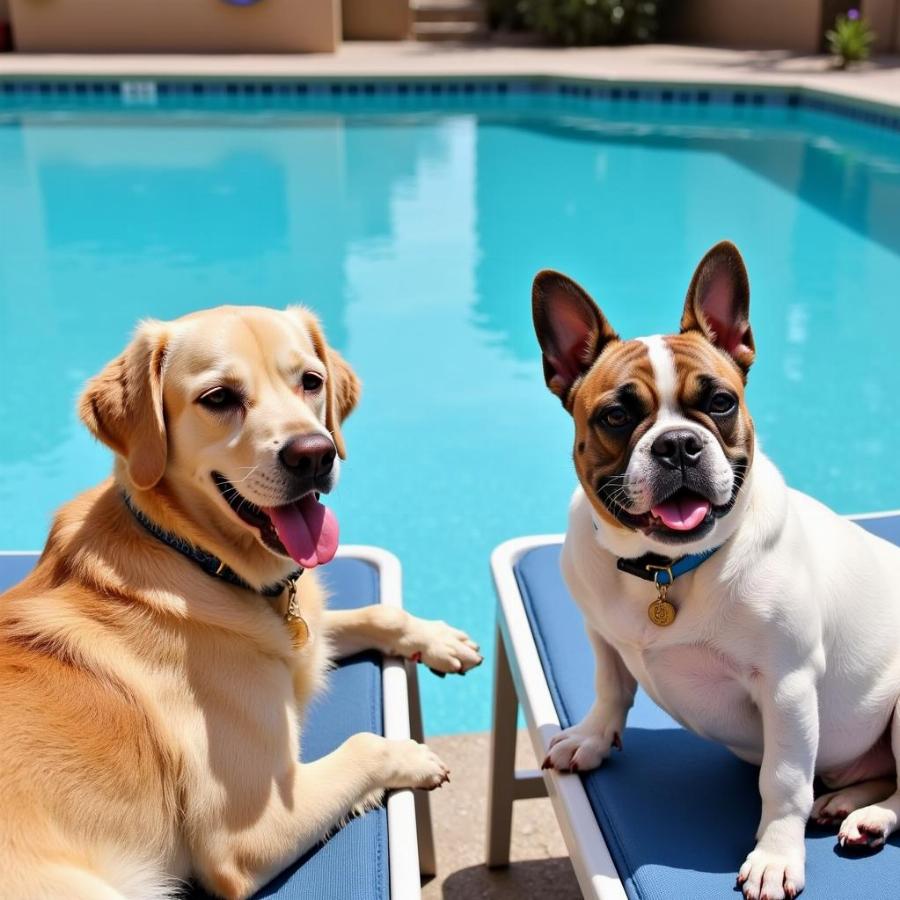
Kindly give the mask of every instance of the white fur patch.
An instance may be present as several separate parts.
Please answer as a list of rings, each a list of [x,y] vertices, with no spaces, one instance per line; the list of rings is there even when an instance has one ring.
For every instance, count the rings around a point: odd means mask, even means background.
[[[647,347],[649,357],[661,403],[659,413],[661,418],[664,414],[672,415],[678,415],[676,367],[673,354],[666,344],[661,334],[637,339]]]
[[[678,395],[678,381],[674,355],[661,334],[638,339],[647,349],[659,398],[659,407],[653,424],[635,445],[626,471],[630,494],[636,509],[648,508],[651,501],[648,489],[653,480],[653,474],[656,468],[652,448],[657,437],[672,429],[691,431],[712,457],[710,471],[715,492],[714,502],[718,504],[725,502],[730,495],[733,483],[733,472],[724,452],[709,430],[686,416],[680,407]]]

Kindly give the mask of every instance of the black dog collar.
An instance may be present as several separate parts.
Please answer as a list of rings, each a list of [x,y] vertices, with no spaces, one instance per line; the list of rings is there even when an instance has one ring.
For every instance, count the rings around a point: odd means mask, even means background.
[[[699,553],[686,555],[674,560],[654,553],[648,553],[635,559],[617,558],[617,568],[624,572],[658,584],[665,584],[670,585],[675,578],[697,568],[718,550],[718,546]]]
[[[288,587],[293,585],[305,570],[300,567],[280,581],[257,590],[216,556],[196,547],[182,538],[161,528],[136,507],[128,494],[123,494],[126,505],[139,523],[155,538],[183,555],[199,567],[209,576],[219,578],[231,585],[245,589],[269,598],[277,597]]]
[[[694,570],[720,548],[716,547],[696,554],[689,554],[674,560],[657,554],[649,553],[635,559],[619,558],[616,563],[619,570],[653,582],[656,588],[657,599],[648,606],[648,615],[651,622],[660,627],[667,627],[674,621],[677,613],[675,606],[666,598],[669,590],[676,577]]]

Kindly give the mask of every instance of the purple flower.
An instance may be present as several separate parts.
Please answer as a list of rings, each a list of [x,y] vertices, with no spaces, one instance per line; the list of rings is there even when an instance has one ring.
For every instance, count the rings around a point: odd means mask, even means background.
[[[860,17],[860,11],[855,8],[851,8],[847,13],[847,18],[852,21],[857,21]]]

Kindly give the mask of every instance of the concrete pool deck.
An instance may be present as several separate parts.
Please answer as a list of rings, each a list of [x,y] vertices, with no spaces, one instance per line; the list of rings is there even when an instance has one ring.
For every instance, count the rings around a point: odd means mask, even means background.
[[[436,877],[423,886],[423,900],[524,900],[529,897],[544,900],[577,900],[581,895],[562,835],[557,825],[550,800],[546,798],[517,801],[514,807],[510,867],[491,871],[485,867],[486,816],[489,748],[489,734],[484,732],[425,738],[451,769],[451,782],[431,794],[438,872]],[[517,767],[523,769],[537,768],[527,731],[519,731],[517,745]]]
[[[595,48],[550,48],[492,43],[451,45],[410,42],[346,42],[335,54],[277,55],[190,55],[0,54],[0,77],[165,77],[311,78],[374,77],[556,77],[678,85],[704,85],[782,87],[851,100],[881,108],[900,109],[900,57],[881,57],[852,71],[836,71],[826,56],[804,56],[777,50],[741,50],[679,45],[654,45]]]

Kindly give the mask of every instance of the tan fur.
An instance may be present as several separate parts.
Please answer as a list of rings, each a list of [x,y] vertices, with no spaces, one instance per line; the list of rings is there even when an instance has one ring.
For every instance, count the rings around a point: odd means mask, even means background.
[[[737,366],[730,356],[712,345],[700,332],[691,331],[676,335],[668,335],[665,340],[674,357],[678,382],[678,397],[680,405],[686,416],[697,421],[717,438],[728,459],[741,458],[747,460],[748,467],[752,462],[754,447],[754,425],[745,399],[744,383],[746,373]],[[714,378],[717,383],[730,389],[738,399],[738,411],[734,419],[724,422],[707,415],[698,409],[702,388],[702,378]]]
[[[326,345],[314,317],[307,312],[225,307],[173,322],[144,324],[130,347],[89,384],[80,408],[87,426],[118,453],[114,477],[64,506],[56,516],[44,551],[32,575],[0,597],[0,889],[3,900],[163,898],[193,874],[220,897],[246,898],[347,816],[396,787],[436,787],[447,774],[437,757],[421,745],[357,734],[329,756],[309,764],[297,764],[303,706],[323,682],[331,656],[366,647],[421,657],[439,671],[463,671],[481,661],[474,643],[454,628],[378,607],[328,614],[314,571],[299,580],[301,608],[315,638],[297,652],[282,618],[285,595],[272,601],[214,578],[146,532],[123,503],[123,489],[159,525],[219,556],[253,585],[271,584],[295,565],[272,551],[217,496],[206,466],[265,465],[277,441],[297,432],[331,430],[341,451],[340,421],[355,404],[359,384],[348,365]],[[225,381],[243,381],[251,401],[242,422],[218,423],[197,407],[194,391],[213,368]],[[284,371],[317,361],[328,366],[325,397],[299,396]]]
[[[596,496],[597,488],[603,478],[624,471],[633,447],[654,421],[658,404],[658,399],[652,370],[645,346],[638,341],[617,341],[606,347],[595,364],[573,391],[572,414],[575,425],[575,465],[578,476],[597,513],[614,527],[623,527]],[[614,399],[615,393],[624,383],[632,386],[638,401],[647,412],[647,417],[631,432],[620,437],[596,427],[595,416]]]

